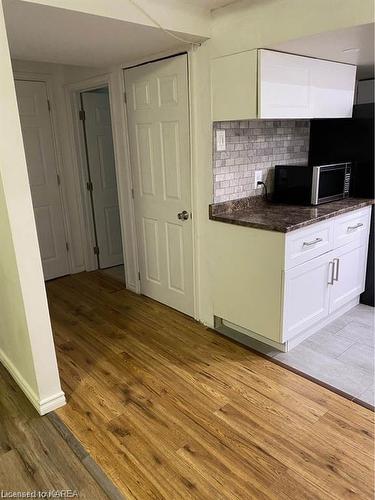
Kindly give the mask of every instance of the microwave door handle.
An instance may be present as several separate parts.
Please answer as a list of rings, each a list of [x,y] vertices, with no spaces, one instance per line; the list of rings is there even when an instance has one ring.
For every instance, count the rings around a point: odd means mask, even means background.
[[[311,199],[311,203],[312,205],[316,205],[318,204],[319,196],[319,192],[320,172],[320,167],[318,166],[314,166],[313,169],[312,178]]]

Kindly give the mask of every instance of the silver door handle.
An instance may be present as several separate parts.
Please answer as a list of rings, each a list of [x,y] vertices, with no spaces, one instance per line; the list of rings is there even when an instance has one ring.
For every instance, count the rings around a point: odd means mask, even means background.
[[[319,237],[314,240],[307,242],[303,242],[303,246],[311,246],[323,241],[323,238],[319,238]]]
[[[334,270],[335,270],[333,275],[333,279],[334,281],[338,281],[339,279],[339,269],[340,259],[336,258],[334,258],[333,261]]]
[[[329,264],[329,272],[330,276],[328,280],[328,284],[331,285],[335,284],[334,283],[334,266],[335,268],[334,262],[330,261]]]
[[[349,226],[347,227],[347,231],[350,232],[355,230],[358,229],[358,228],[363,226],[363,223],[358,223],[354,226]]]
[[[178,219],[181,220],[188,220],[189,218],[189,212],[188,212],[185,210],[177,214]]]

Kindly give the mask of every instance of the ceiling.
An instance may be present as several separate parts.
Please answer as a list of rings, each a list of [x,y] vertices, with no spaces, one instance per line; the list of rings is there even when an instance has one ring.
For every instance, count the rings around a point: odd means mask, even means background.
[[[184,0],[184,4],[185,3],[202,8],[209,10],[213,10],[233,3],[238,0]]]
[[[157,28],[114,19],[17,0],[4,0],[4,12],[11,55],[13,59],[26,60],[95,67],[104,67],[116,64],[131,63],[151,55],[169,51],[185,45]],[[224,0],[203,0],[208,4],[222,4]],[[203,39],[192,35],[190,41],[200,41]],[[198,0],[189,1],[199,4]],[[188,35],[180,35],[186,39]]]
[[[359,79],[364,79],[373,77],[374,71],[374,23],[328,32],[289,41],[268,47],[277,50],[302,55],[358,65],[358,75]]]

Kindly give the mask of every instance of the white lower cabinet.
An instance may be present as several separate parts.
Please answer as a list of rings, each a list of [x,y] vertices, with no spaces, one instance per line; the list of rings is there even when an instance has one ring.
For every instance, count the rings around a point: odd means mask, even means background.
[[[334,252],[334,279],[330,296],[330,305],[329,312],[332,313],[339,309],[349,301],[360,295],[364,289],[366,265],[367,248],[363,245],[354,249],[351,244]]]
[[[332,271],[331,252],[323,255],[298,266],[290,270],[285,272],[284,301],[283,342],[284,342],[326,317],[329,313],[329,288],[328,281]]]
[[[320,223],[287,235],[284,278],[284,291],[282,309],[281,342],[284,343],[308,330],[318,324],[331,315],[337,314],[351,301],[357,299],[364,290],[370,217],[370,206],[360,210],[334,218],[324,223]],[[331,241],[331,250],[324,253],[329,241]],[[302,259],[306,260],[302,263],[295,265]],[[302,253],[307,246],[308,252]],[[334,235],[333,240],[327,235]],[[321,253],[317,255],[320,247]]]
[[[367,206],[287,233],[281,233],[214,222],[212,226],[212,241],[221,241],[212,251],[214,303],[214,315],[242,333],[279,349],[288,350],[355,305],[364,289],[370,222],[371,207]]]
[[[357,247],[353,243],[342,248],[331,251],[285,272],[284,299],[284,316],[282,341],[284,342],[292,338],[341,308],[350,301],[360,295],[364,289],[367,250],[365,245]]]

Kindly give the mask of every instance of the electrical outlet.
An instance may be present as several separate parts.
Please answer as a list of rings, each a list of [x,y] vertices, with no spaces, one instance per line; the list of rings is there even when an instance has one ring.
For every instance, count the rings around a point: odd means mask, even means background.
[[[255,173],[255,181],[254,186],[256,190],[262,186],[258,186],[258,182],[262,182],[263,181],[262,170],[256,170]]]
[[[225,130],[217,130],[216,133],[216,147],[217,151],[225,151],[226,149],[226,143]]]

